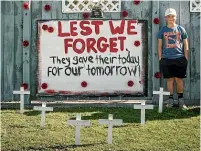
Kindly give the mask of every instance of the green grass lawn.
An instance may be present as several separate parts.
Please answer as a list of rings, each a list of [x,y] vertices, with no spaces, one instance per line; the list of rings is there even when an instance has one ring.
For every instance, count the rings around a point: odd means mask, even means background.
[[[176,108],[170,109],[165,109],[161,115],[156,107],[154,110],[146,110],[146,124],[143,126],[140,125],[140,110],[135,110],[131,108],[83,108],[66,108],[64,109],[54,108],[54,112],[48,112],[46,115],[46,121],[44,130],[40,128],[40,112],[28,110],[23,114],[16,113],[16,110],[1,110],[1,151],[8,150],[34,150],[47,151],[51,150],[60,151],[113,151],[131,151],[136,150],[151,151],[149,150],[158,151],[200,151],[200,108],[198,107],[190,108],[186,111]],[[81,128],[81,146],[74,146],[75,141],[74,138],[75,128],[66,124],[68,119],[75,119],[76,113],[81,113],[82,119],[91,121],[92,126],[90,127]],[[123,119],[124,125],[113,128],[113,145],[107,145],[107,127],[102,125],[98,125],[98,119],[104,119],[108,118],[108,114],[113,114],[114,119]]]

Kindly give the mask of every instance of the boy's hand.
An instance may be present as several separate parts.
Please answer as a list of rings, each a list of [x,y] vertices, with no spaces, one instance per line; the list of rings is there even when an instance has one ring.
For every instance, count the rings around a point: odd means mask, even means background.
[[[187,60],[188,60],[188,52],[189,48],[188,45],[188,39],[187,38],[183,40],[184,44],[184,55]]]

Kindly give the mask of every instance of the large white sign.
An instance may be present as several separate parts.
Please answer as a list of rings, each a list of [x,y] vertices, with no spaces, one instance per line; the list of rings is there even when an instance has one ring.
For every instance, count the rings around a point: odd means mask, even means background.
[[[39,62],[38,93],[54,93],[75,95],[84,94],[97,94],[106,93],[117,94],[121,93],[126,94],[144,93],[144,73],[143,54],[142,25],[144,24],[134,20],[108,20],[104,21],[100,20],[71,20],[69,21],[40,21],[38,24],[39,40],[38,44]]]

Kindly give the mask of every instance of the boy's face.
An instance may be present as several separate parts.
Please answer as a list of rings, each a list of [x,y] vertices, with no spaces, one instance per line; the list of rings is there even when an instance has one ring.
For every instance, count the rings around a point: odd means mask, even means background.
[[[171,14],[165,17],[168,24],[174,24],[176,21],[176,16]]]

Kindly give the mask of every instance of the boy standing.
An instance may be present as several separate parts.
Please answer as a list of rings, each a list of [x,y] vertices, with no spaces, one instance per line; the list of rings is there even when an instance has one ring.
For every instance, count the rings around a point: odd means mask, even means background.
[[[168,8],[165,13],[165,20],[166,18],[167,25],[162,28],[159,32],[157,36],[158,40],[158,53],[160,68],[163,74],[163,77],[167,79],[167,86],[168,90],[170,93],[169,100],[167,105],[168,107],[172,107],[178,105],[180,106],[178,107],[186,108],[183,97],[183,91],[184,87],[183,78],[186,78],[186,73],[188,61],[188,36],[185,30],[182,26],[176,24],[176,11],[172,8]],[[178,103],[175,103],[173,97],[174,84],[174,80],[176,81],[178,98]]]

